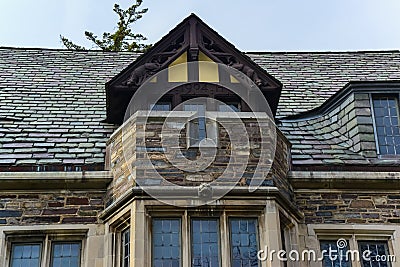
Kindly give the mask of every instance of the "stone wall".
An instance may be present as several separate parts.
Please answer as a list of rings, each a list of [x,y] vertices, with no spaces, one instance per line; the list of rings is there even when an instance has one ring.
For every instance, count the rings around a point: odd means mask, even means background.
[[[395,193],[386,193],[382,192],[368,193],[343,192],[331,193],[323,193],[315,192],[300,192],[296,193],[296,203],[300,211],[304,213],[304,222],[307,224],[327,223],[332,224],[383,224],[400,223],[400,195]]]
[[[24,193],[0,192],[0,225],[27,225],[50,224],[87,224],[100,223],[98,215],[104,208],[104,196],[105,192],[80,192],[63,191],[59,192]]]
[[[153,117],[147,121],[143,117],[134,116],[115,132],[107,144],[107,153],[106,160],[108,164],[107,168],[113,172],[114,180],[108,189],[107,201],[108,205],[120,197],[131,188],[136,185],[136,179],[141,179],[141,185],[163,185],[165,181],[171,182],[177,185],[194,186],[213,181],[222,175],[229,163],[231,152],[230,138],[226,130],[220,123],[217,127],[217,149],[215,160],[205,170],[197,172],[186,172],[175,167],[167,160],[161,142],[161,135],[169,135],[168,130],[172,130],[171,134],[176,134],[173,130],[177,128],[182,128],[182,123],[178,121],[167,124],[167,131],[161,134],[165,118],[165,113],[164,116]],[[287,175],[290,165],[290,144],[277,128],[275,157],[271,169],[263,182],[263,186],[277,186],[290,201],[293,195],[292,189],[287,180]],[[248,158],[244,173],[237,185],[242,186],[249,185],[254,172],[257,166],[268,167],[268,162],[259,162],[261,150],[261,138],[257,120],[248,115],[242,115],[241,119],[249,137],[250,147],[242,147],[244,156],[246,150],[250,149],[250,154],[246,156]],[[176,153],[180,151],[188,159],[197,159],[200,153],[198,148],[187,148],[186,125],[180,132],[179,146],[173,149]],[[240,131],[233,126],[238,122],[224,115],[219,121],[226,125],[231,125],[234,130]],[[141,138],[143,133],[136,130],[141,128],[146,127],[145,139]],[[149,158],[152,166],[147,167],[145,157]],[[273,153],[272,149],[266,148],[265,153]],[[155,177],[154,170],[164,178]],[[219,179],[219,183],[223,185],[224,181]],[[180,157],[177,153],[172,157]],[[267,143],[274,143],[272,139]],[[239,137],[242,132],[238,132]],[[264,134],[268,136],[269,132]]]

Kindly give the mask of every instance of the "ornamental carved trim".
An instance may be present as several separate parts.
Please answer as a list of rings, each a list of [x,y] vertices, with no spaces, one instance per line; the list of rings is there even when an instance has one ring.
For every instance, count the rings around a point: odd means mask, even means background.
[[[268,86],[269,82],[265,79],[261,79],[259,75],[256,70],[241,62],[235,56],[230,53],[225,52],[221,44],[202,34],[201,43],[203,48],[207,50],[208,53],[212,55],[223,63],[227,65],[240,71],[250,78],[257,86],[262,87]]]

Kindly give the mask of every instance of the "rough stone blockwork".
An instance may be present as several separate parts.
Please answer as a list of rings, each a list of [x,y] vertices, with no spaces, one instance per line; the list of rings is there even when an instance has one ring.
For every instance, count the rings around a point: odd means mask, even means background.
[[[301,211],[304,212],[306,224],[313,223],[323,223],[372,224],[385,223],[383,224],[400,223],[400,198],[399,194],[381,193],[377,193],[373,194],[369,193],[321,193],[312,192],[308,193],[296,193],[296,202]]]
[[[17,225],[40,224],[93,223],[100,223],[98,219],[98,215],[104,208],[103,196],[105,192],[93,193],[68,192],[46,193],[23,194],[7,193],[3,192],[0,196],[0,225]]]
[[[107,203],[109,204],[120,197],[132,187],[135,186],[136,177],[140,178],[147,177],[146,185],[164,185],[163,179],[153,177],[152,170],[152,166],[154,166],[156,170],[164,179],[177,185],[192,186],[197,186],[205,182],[209,182],[214,180],[221,176],[229,164],[231,155],[231,145],[229,136],[226,130],[220,124],[218,127],[218,144],[217,153],[215,159],[211,165],[203,171],[194,173],[183,171],[175,167],[169,162],[164,153],[161,143],[161,131],[164,121],[163,117],[147,122],[146,127],[145,144],[135,131],[144,125],[136,119],[128,121],[129,125],[125,125],[124,130],[120,129],[108,142],[107,155],[107,161],[111,162],[108,168],[113,172],[114,180],[109,189],[107,199]],[[270,171],[261,186],[277,186],[290,201],[293,197],[293,190],[286,178],[289,170],[289,153],[290,145],[286,138],[277,129],[276,151],[275,157]],[[268,166],[268,164],[259,162],[261,149],[260,134],[257,122],[252,119],[243,119],[244,124],[248,134],[250,142],[250,154],[247,160],[247,166],[237,186],[245,186],[249,185],[254,172],[258,165]],[[198,149],[194,148],[187,149],[186,140],[186,127],[181,132],[179,145],[183,155],[188,159],[195,160],[199,155]],[[152,164],[150,167],[141,162],[147,152]],[[174,124],[170,124],[170,127],[181,127],[178,125]],[[130,169],[127,164],[133,164],[134,167]],[[244,153],[249,148],[242,148]],[[180,150],[176,148],[176,153]],[[221,181],[221,186],[225,181]],[[169,134],[164,132],[164,135]]]

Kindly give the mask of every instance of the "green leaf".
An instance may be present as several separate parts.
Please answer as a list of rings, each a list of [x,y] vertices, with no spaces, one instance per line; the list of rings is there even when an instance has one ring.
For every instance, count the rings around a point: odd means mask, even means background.
[[[111,33],[105,31],[100,38],[92,32],[85,31],[85,37],[103,51],[125,51],[144,52],[152,45],[143,44],[142,41],[148,40],[145,36],[139,33],[132,33],[132,24],[143,17],[143,16],[148,10],[147,8],[139,9],[143,1],[141,0],[135,0],[137,1],[125,10],[121,9],[119,4],[114,4],[113,10],[119,18],[115,32]],[[67,49],[74,50],[86,50],[86,48],[75,44],[65,37],[60,34],[60,38],[63,44]]]

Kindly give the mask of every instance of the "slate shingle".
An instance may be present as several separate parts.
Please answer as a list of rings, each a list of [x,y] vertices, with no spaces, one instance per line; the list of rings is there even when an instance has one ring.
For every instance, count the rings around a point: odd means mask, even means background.
[[[35,49],[0,48],[0,165],[37,164],[104,164],[105,142],[118,126],[104,123],[106,114],[105,83],[120,72],[137,58],[138,54],[126,52],[79,51]],[[284,85],[277,113],[278,118],[303,112],[319,106],[350,81],[400,80],[400,51],[383,51],[379,52],[273,53],[247,53],[253,60],[281,82]],[[364,162],[363,157],[346,149],[339,135],[323,136],[316,125],[289,124],[281,125],[282,130],[293,144],[293,160],[298,163],[330,163],[341,164],[347,161]],[[69,158],[68,153],[75,154],[76,158]]]

